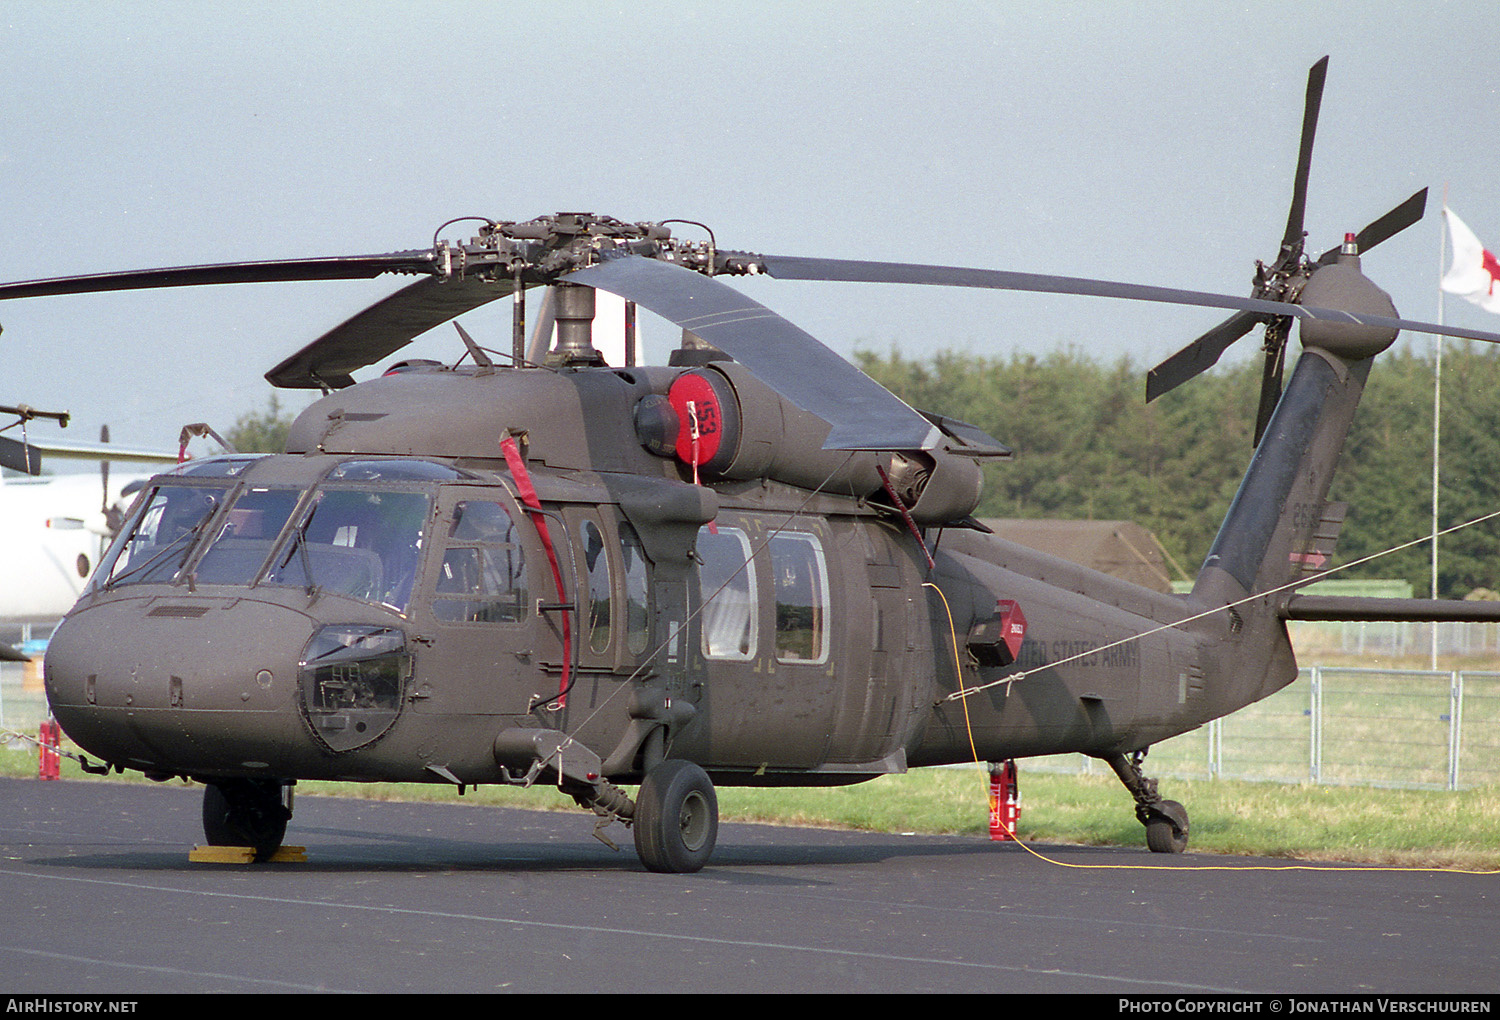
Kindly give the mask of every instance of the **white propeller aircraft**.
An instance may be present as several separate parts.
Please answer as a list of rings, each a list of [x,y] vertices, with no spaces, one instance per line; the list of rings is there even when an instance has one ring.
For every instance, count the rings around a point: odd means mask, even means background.
[[[33,626],[50,626],[62,618],[77,600],[137,483],[150,476],[138,475],[111,478],[107,472],[29,477],[40,469],[40,457],[116,462],[161,464],[177,461],[177,453],[126,448],[117,445],[28,440],[23,442],[0,436],[0,464],[26,475],[0,479],[0,628],[28,633]],[[39,412],[23,407],[0,407],[0,413],[15,413],[23,419],[50,417],[65,423],[65,413]],[[0,659],[26,659],[26,655],[0,641]]]

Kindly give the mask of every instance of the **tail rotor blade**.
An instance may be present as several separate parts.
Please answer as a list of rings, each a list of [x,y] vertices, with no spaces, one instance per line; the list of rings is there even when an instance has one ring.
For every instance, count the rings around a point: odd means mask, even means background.
[[[1308,75],[1300,148],[1291,206],[1282,245],[1284,251],[1293,246],[1300,246],[1303,236],[1307,187],[1313,145],[1325,82],[1329,57],[1325,56],[1313,65]]]
[[[1147,398],[1149,402],[1190,380],[1213,366],[1229,346],[1260,323],[1267,321],[1267,316],[1241,310],[1147,372]]]
[[[1259,400],[1254,438],[1254,445],[1258,446],[1282,393],[1282,385],[1285,354],[1284,329],[1282,329],[1283,339],[1275,344],[1274,348],[1266,351],[1262,383]]]
[[[108,514],[110,504],[109,497],[109,461],[105,459],[100,461],[101,476],[103,493],[101,507],[102,512]],[[109,426],[105,423],[100,430],[100,444],[108,444],[110,440]]]
[[[1378,244],[1420,221],[1424,217],[1428,188],[1423,188],[1403,202],[1363,228],[1356,236],[1357,251],[1361,254]],[[1330,262],[1341,252],[1341,246],[1337,246],[1323,253],[1318,260],[1321,265]]]

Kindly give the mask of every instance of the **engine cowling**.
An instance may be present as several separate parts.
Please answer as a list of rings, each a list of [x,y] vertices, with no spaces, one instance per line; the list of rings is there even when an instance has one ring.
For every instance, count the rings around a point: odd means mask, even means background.
[[[664,393],[639,401],[635,413],[637,433],[644,447],[661,456],[673,457],[714,480],[770,479],[803,488],[866,498],[885,492],[883,470],[902,503],[920,525],[938,525],[964,519],[977,507],[982,484],[981,471],[973,459],[946,451],[854,452],[822,449],[831,428],[825,421],[786,400],[737,362],[717,361],[679,374]]]

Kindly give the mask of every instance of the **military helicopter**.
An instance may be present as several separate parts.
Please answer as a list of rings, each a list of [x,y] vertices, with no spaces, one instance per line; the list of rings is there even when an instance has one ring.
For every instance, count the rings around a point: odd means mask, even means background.
[[[674,236],[669,225],[566,212],[525,221],[481,220],[474,238],[397,253],[170,268],[0,285],[0,299],[121,289],[414,274],[420,278],[312,342],[266,374],[273,385],[324,391],[295,421],[283,454],[196,459],[153,479],[49,646],[44,682],[58,722],[102,767],[203,782],[205,838],[270,855],[284,839],[298,779],[558,786],[596,816],[595,834],[624,822],[646,869],[682,873],[702,869],[716,845],[718,785],[847,785],[920,766],[1080,752],[1108,762],[1132,795],[1151,851],[1183,852],[1190,821],[1141,769],[1148,747],[1271,694],[1297,675],[1287,619],[1495,619],[1485,604],[1297,595],[1331,550],[1344,514],[1326,495],[1370,365],[1403,328],[1500,342],[1500,335],[1407,321],[1360,271],[1360,254],[1422,217],[1422,192],[1315,260],[1304,252],[1303,205],[1327,58],[1310,73],[1293,201],[1278,258],[1257,268],[1250,298],[1018,272],[752,254]],[[1258,324],[1267,327],[1263,435],[1190,595],[1158,593],[991,536],[975,518],[983,462],[1012,455],[979,427],[909,407],[797,327],[722,281],[744,275],[1058,292],[1228,308],[1234,315],[1151,372],[1150,397],[1187,381]],[[683,327],[687,340],[665,366],[606,365],[590,340],[596,288],[626,298],[627,320],[642,306]],[[460,327],[465,353],[453,364],[405,360],[369,382],[351,376],[461,313],[506,297],[514,302],[512,353],[493,357]],[[551,287],[558,339],[541,365],[525,359],[527,289]],[[1283,348],[1296,319],[1304,350],[1282,393]]]

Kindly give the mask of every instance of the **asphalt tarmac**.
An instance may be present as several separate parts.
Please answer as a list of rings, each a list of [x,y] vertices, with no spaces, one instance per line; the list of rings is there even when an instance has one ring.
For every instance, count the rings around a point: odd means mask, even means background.
[[[592,838],[593,816],[446,804],[397,804],[301,796],[286,841],[307,847],[307,862],[256,866],[190,863],[187,853],[201,841],[199,790],[170,785],[0,779],[0,991],[8,994],[297,993],[1023,992],[1165,997],[1173,1003],[1224,994],[1488,995],[1500,988],[1500,876],[1330,867],[1282,870],[1288,862],[1194,854],[1168,857],[1134,849],[1038,847],[1050,860],[983,838],[867,834],[740,824],[721,825],[716,856],[702,873],[684,876],[650,874],[639,865],[626,831],[613,827],[618,853]]]

